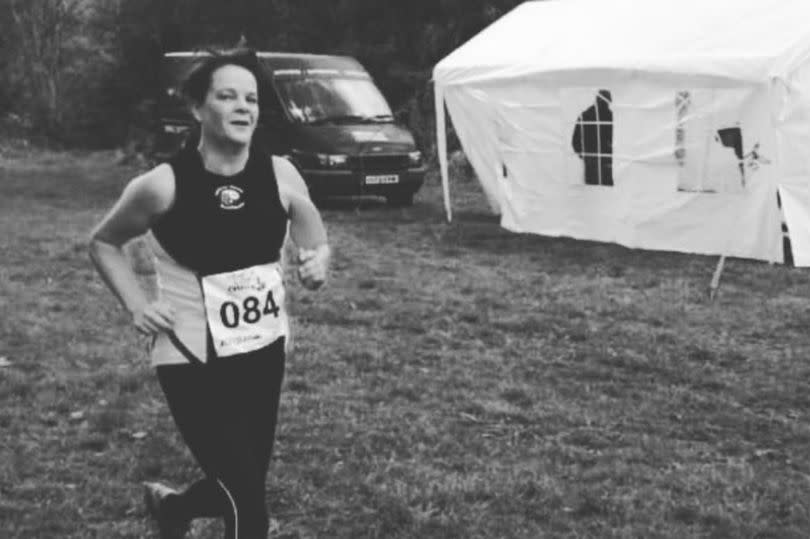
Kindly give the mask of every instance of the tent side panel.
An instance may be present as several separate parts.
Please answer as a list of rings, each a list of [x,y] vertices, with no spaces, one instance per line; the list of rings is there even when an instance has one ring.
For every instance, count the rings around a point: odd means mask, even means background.
[[[775,199],[776,139],[771,120],[768,87],[762,86],[723,88],[698,86],[699,81],[686,79],[677,87],[651,79],[605,85],[585,81],[581,85],[559,88],[523,80],[476,90],[452,88],[459,121],[459,134],[485,189],[500,196],[504,226],[512,230],[620,243],[630,247],[726,255],[775,261],[781,259],[778,210]]]

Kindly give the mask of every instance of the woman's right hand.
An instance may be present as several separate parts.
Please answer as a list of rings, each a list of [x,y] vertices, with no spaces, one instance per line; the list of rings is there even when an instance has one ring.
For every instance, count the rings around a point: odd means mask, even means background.
[[[153,336],[159,333],[171,331],[174,325],[174,310],[169,304],[163,301],[153,301],[134,311],[132,315],[133,317],[133,324],[139,333],[149,336]]]

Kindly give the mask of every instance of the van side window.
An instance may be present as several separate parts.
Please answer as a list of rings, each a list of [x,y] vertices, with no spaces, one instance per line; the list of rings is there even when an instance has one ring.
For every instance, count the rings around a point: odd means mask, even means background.
[[[268,120],[279,121],[284,117],[283,111],[276,91],[272,82],[268,81],[260,96],[262,113]]]

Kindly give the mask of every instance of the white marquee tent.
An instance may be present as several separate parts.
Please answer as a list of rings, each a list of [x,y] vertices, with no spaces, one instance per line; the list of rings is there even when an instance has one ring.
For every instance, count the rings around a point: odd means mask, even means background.
[[[796,265],[810,266],[810,0],[693,0],[548,0],[522,3],[437,64],[434,69],[438,143],[446,209],[451,219],[444,115],[446,106],[463,148],[504,228],[516,231],[613,242],[632,247],[782,261],[782,211],[789,229]]]

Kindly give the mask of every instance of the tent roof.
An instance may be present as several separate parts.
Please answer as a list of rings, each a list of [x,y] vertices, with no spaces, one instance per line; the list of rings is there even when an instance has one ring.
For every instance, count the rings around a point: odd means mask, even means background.
[[[547,0],[525,2],[495,22],[437,64],[434,70],[434,79],[438,86],[491,81],[537,74],[589,70],[618,70],[700,75],[761,83],[774,77],[783,78],[810,56],[810,0],[781,0],[769,3],[758,0]]]

